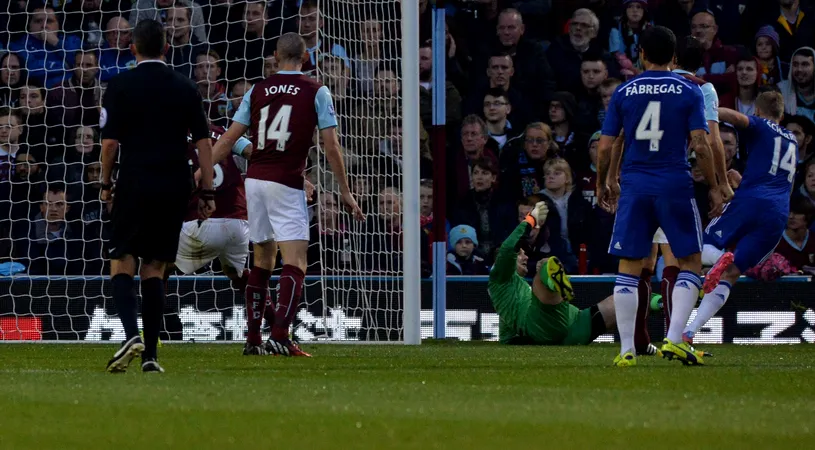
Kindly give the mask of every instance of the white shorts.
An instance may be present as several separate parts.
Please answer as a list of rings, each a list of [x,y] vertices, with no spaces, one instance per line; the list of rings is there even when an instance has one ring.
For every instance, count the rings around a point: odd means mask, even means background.
[[[249,231],[248,222],[240,219],[217,218],[204,221],[199,225],[197,220],[185,222],[180,233],[179,247],[175,264],[177,268],[186,274],[192,273],[211,262],[216,258],[220,258],[222,264],[231,266],[240,274],[245,267],[249,252]]]
[[[273,240],[279,242],[302,240],[309,241],[309,220],[306,196],[304,191],[270,181],[246,178],[245,185],[249,224],[249,237],[252,243],[262,243]]]
[[[652,242],[652,243],[661,244],[669,244],[669,243],[665,234],[661,228],[658,228],[654,235]]]

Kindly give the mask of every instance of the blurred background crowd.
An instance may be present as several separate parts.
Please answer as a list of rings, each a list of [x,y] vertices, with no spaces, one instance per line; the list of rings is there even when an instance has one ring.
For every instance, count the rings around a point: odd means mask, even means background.
[[[776,251],[792,272],[815,265],[815,239],[809,240],[815,209],[815,0],[447,0],[446,5],[446,146],[444,154],[431,153],[427,130],[432,124],[432,92],[431,7],[426,0],[400,0],[415,2],[420,14],[421,211],[423,275],[429,275],[433,222],[433,177],[444,177],[447,189],[448,275],[486,275],[499,245],[537,201],[547,201],[551,213],[544,226],[529,235],[518,272],[533,275],[538,260],[554,254],[575,274],[616,272],[616,262],[607,252],[614,218],[595,205],[597,143],[607,104],[618,85],[642,72],[637,39],[646,28],[659,24],[671,28],[680,40],[692,34],[706,50],[696,74],[715,85],[721,105],[751,115],[757,95],[767,89],[781,90],[787,104],[784,124],[799,141],[798,166],[788,227]],[[277,36],[293,30],[305,37],[310,57],[303,70],[328,85],[334,97],[352,186],[369,218],[361,227],[353,226],[341,210],[319,152],[312,151],[310,177],[318,186],[313,212],[309,273],[399,272],[401,264],[401,40],[399,0],[51,0],[9,1],[0,6],[0,257],[3,275],[20,271],[38,275],[100,275],[104,271],[107,207],[99,199],[99,110],[107,80],[136,65],[129,48],[132,28],[140,19],[156,18],[166,25],[169,48],[165,61],[197,84],[212,124],[228,126],[243,94],[255,83],[277,70],[273,55]],[[722,123],[721,130],[731,180],[737,185],[747,156],[733,127]],[[706,215],[707,188],[691,157],[690,163],[703,219]],[[434,160],[445,158],[446,173],[434,173]]]

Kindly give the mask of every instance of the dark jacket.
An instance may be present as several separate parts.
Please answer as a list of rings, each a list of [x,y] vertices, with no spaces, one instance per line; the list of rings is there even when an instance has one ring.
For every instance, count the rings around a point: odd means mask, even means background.
[[[517,225],[517,212],[513,201],[502,196],[497,192],[478,193],[471,189],[457,206],[451,216],[452,223],[469,225],[475,229],[479,238],[478,251],[485,256],[487,263],[491,264],[494,259],[495,253],[502,243]],[[482,212],[487,216],[488,229],[484,228]]]
[[[489,275],[489,268],[485,260],[474,253],[466,261],[453,252],[449,252],[447,255],[447,262],[446,273],[449,275]]]

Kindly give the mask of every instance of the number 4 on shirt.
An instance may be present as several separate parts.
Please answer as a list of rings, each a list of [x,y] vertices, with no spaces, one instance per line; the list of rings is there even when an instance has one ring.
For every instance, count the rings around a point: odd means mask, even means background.
[[[651,101],[644,112],[635,133],[635,140],[645,140],[650,141],[649,149],[653,152],[659,151],[660,141],[663,137],[664,131],[660,129],[660,124],[661,102],[657,101]]]
[[[258,150],[265,150],[267,140],[277,142],[276,151],[284,151],[286,146],[287,141],[290,137],[289,126],[292,109],[292,105],[281,105],[279,110],[272,120],[271,124],[266,129],[266,124],[268,120],[269,110],[270,106],[266,106],[261,109],[258,130]]]

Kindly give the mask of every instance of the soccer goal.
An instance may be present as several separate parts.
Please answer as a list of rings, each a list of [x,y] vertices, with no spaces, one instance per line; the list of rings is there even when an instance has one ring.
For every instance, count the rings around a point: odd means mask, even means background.
[[[418,11],[415,2],[392,0],[284,0],[215,4],[203,8],[193,1],[138,0],[130,11],[111,11],[100,1],[100,11],[83,11],[75,2],[56,8],[16,10],[18,2],[9,2],[9,41],[0,43],[0,204],[0,341],[119,342],[125,337],[110,296],[106,251],[108,210],[99,197],[99,108],[107,78],[136,65],[126,50],[135,21],[154,17],[166,22],[171,53],[166,61],[198,82],[211,120],[226,127],[245,89],[277,68],[272,54],[276,37],[285,32],[298,32],[306,39],[311,55],[303,70],[331,88],[351,187],[367,216],[365,223],[355,222],[344,210],[336,181],[317,144],[308,160],[307,177],[316,187],[305,291],[293,328],[294,337],[303,342],[420,344],[420,229],[419,212]],[[234,291],[216,263],[194,275],[170,277],[162,341],[199,342],[244,341],[246,331],[243,293]],[[217,68],[201,68],[209,60],[198,53],[217,57]]]

